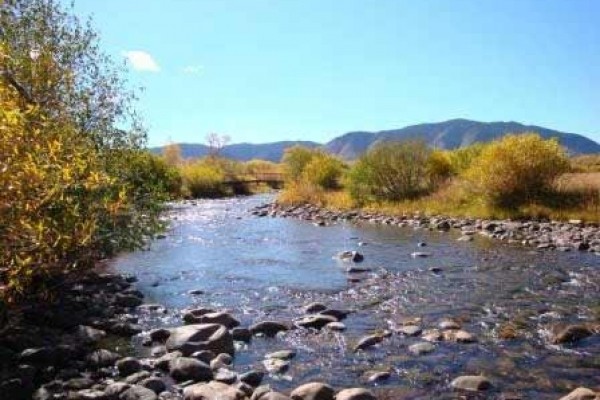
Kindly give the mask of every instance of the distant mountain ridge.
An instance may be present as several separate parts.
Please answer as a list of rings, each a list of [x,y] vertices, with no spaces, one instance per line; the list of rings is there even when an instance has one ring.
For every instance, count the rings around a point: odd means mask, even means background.
[[[492,122],[488,123],[462,119],[455,119],[437,123],[428,123],[408,126],[400,129],[372,132],[362,131],[350,132],[338,137],[323,145],[318,143],[307,141],[284,141],[260,144],[241,143],[224,146],[221,155],[242,161],[254,159],[262,159],[276,162],[280,161],[285,149],[297,145],[315,148],[321,146],[330,153],[348,160],[355,159],[371,147],[383,141],[418,139],[426,142],[429,146],[442,149],[453,149],[470,145],[476,142],[488,142],[510,133],[536,132],[545,138],[558,138],[559,142],[572,154],[587,154],[600,153],[600,144],[580,134],[562,132],[542,127],[531,125],[525,125],[515,122]],[[181,149],[183,158],[198,158],[207,155],[209,151],[207,145],[181,143]],[[162,147],[156,147],[149,150],[160,154]]]
[[[515,122],[493,122],[489,123],[460,119],[455,119],[443,122],[412,125],[400,129],[375,132],[351,132],[336,138],[325,145],[326,150],[345,159],[354,159],[371,147],[382,141],[417,139],[425,141],[431,147],[443,149],[454,149],[470,145],[476,142],[488,142],[501,137],[509,133],[516,133],[535,132],[544,138],[558,138],[559,142],[572,154],[600,153],[600,144],[582,135],[562,132],[542,127],[530,125],[525,125]]]
[[[248,161],[254,159],[259,159],[277,162],[281,160],[285,149],[298,145],[312,148],[321,147],[319,143],[307,141],[282,141],[262,144],[241,143],[228,145],[221,150],[221,155],[225,157],[241,161]],[[200,158],[209,154],[209,147],[203,144],[179,143],[181,150],[181,154],[183,158]],[[162,147],[155,147],[149,150],[159,155],[162,151]]]

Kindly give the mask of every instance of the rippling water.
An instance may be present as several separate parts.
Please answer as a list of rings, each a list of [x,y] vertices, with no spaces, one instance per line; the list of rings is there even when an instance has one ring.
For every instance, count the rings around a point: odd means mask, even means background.
[[[489,398],[518,392],[523,398],[554,399],[578,386],[600,387],[600,341],[597,334],[568,347],[549,346],[547,339],[549,328],[560,322],[598,322],[600,318],[600,257],[589,253],[540,252],[479,238],[472,242],[458,242],[455,234],[377,225],[341,223],[319,228],[309,222],[290,219],[252,217],[247,210],[273,199],[265,195],[245,198],[199,201],[195,204],[177,204],[171,212],[172,226],[166,238],[152,243],[149,250],[122,255],[111,263],[117,271],[136,274],[147,301],[159,303],[170,309],[166,316],[142,315],[146,327],[180,325],[179,310],[200,305],[229,310],[246,325],[265,318],[287,320],[302,315],[302,306],[313,301],[356,311],[344,322],[348,328],[344,333],[295,331],[275,339],[257,339],[237,352],[235,364],[238,371],[259,366],[265,352],[293,348],[299,351],[288,373],[269,377],[269,383],[282,390],[313,380],[324,380],[339,387],[360,385],[373,386],[382,398],[455,398],[447,387],[450,380],[459,375],[484,373],[494,385]],[[459,318],[465,329],[477,336],[479,342],[472,344],[440,342],[431,354],[412,356],[406,348],[419,340],[394,335],[375,349],[359,353],[352,352],[352,347],[361,336],[386,329],[408,318],[421,318],[423,328],[434,328],[443,317]],[[334,255],[345,250],[359,250],[366,256],[362,265],[373,270],[349,281],[348,265],[334,259]],[[365,379],[377,370],[390,370],[393,376],[385,382],[374,386]],[[516,329],[517,339],[498,340],[498,331],[508,323]],[[430,252],[432,257],[415,259],[410,254],[416,251]],[[195,288],[206,293],[196,297],[187,293]],[[441,273],[433,274],[430,267],[441,267]],[[428,243],[425,248],[417,248],[419,242]]]

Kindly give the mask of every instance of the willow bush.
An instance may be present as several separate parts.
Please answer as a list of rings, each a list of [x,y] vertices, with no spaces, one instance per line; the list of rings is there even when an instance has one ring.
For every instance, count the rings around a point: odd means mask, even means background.
[[[397,201],[417,198],[430,192],[449,172],[449,167],[442,156],[436,155],[432,157],[435,153],[422,142],[416,141],[407,141],[403,142],[390,142],[380,143],[363,155],[353,166],[349,172],[345,183],[351,196],[359,202],[374,201]]]
[[[535,133],[508,135],[499,140],[492,142],[484,147],[478,157],[474,159],[470,167],[465,171],[464,176],[475,194],[482,196],[485,201],[493,206],[508,208],[542,201],[554,192],[554,185],[557,178],[569,170],[570,166],[565,150],[561,147],[556,139],[545,140]]]
[[[50,294],[53,284],[72,273],[93,267],[95,260],[121,250],[136,248],[161,228],[160,215],[163,201],[176,191],[179,175],[162,161],[144,151],[145,132],[134,108],[135,95],[127,89],[120,70],[99,49],[97,35],[89,23],[82,23],[74,16],[73,10],[54,0],[8,0],[0,3],[0,180],[0,300],[16,300],[27,294]]]

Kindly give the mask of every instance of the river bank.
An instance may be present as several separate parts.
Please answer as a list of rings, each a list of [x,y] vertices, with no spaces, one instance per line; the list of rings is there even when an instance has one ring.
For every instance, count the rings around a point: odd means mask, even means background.
[[[318,226],[322,226],[340,221],[345,221],[353,223],[369,223],[446,232],[452,230],[461,234],[457,241],[471,241],[476,234],[513,244],[520,244],[542,250],[555,250],[567,252],[572,250],[587,251],[600,255],[600,223],[584,223],[578,219],[567,222],[547,221],[535,221],[491,220],[471,218],[455,218],[443,216],[429,216],[417,214],[389,215],[358,210],[346,211],[336,211],[309,204],[302,206],[286,206],[276,202],[257,207],[252,213],[257,216],[269,216],[286,218],[290,217],[312,222]],[[420,256],[426,256],[425,252]]]

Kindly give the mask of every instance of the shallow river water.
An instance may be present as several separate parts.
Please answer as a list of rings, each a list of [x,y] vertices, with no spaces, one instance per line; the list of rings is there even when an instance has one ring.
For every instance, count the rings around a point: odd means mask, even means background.
[[[600,256],[583,252],[541,252],[480,237],[471,242],[457,242],[457,234],[379,225],[340,223],[322,228],[301,220],[251,216],[249,209],[273,199],[268,195],[201,202],[174,205],[171,213],[172,223],[166,238],[154,241],[148,250],[135,252],[116,258],[111,265],[117,271],[138,275],[138,287],[146,296],[146,302],[163,304],[169,311],[163,315],[147,314],[139,315],[145,328],[181,325],[180,310],[201,305],[228,310],[246,326],[265,319],[288,321],[303,315],[302,306],[314,301],[353,311],[343,323],[348,327],[344,332],[294,330],[273,339],[257,338],[237,351],[234,364],[236,372],[259,367],[266,353],[292,348],[298,352],[287,372],[267,377],[267,383],[283,391],[309,381],[325,381],[337,387],[369,386],[382,398],[457,398],[447,384],[459,375],[485,374],[492,382],[493,388],[480,398],[510,398],[514,393],[525,399],[556,399],[578,386],[600,388],[600,340],[597,334],[568,346],[551,345],[547,336],[555,325],[562,323],[597,323],[600,319]],[[355,353],[352,349],[361,336],[394,328],[409,320],[418,318],[422,329],[436,328],[440,320],[447,317],[454,318],[478,340],[474,343],[436,342],[434,352],[417,356],[408,352],[408,346],[421,340],[394,334],[372,349]],[[334,256],[343,250],[359,250],[366,258],[360,265],[372,271],[360,274],[347,273],[348,264],[338,261]],[[371,384],[367,378],[377,371],[389,371],[392,375],[385,381]],[[410,254],[416,251],[427,251],[431,257],[414,259]],[[189,290],[203,290],[203,295],[189,295]],[[427,243],[427,247],[416,247],[419,242]],[[138,352],[148,351],[137,345]]]

